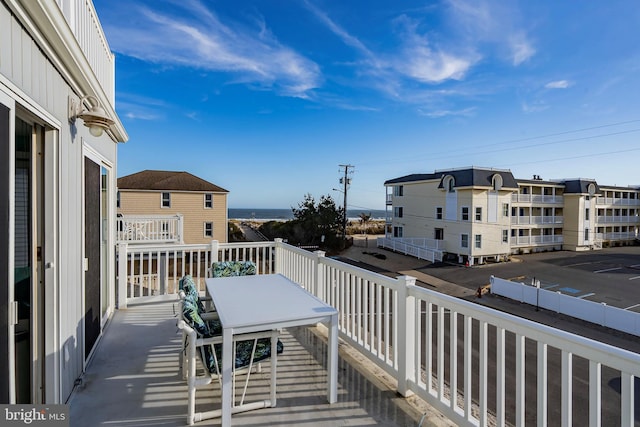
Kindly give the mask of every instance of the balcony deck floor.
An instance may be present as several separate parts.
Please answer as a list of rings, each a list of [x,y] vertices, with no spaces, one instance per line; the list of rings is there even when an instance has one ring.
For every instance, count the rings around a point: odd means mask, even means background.
[[[186,424],[187,388],[178,368],[178,357],[181,347],[172,302],[158,302],[131,306],[114,314],[80,384],[69,401],[71,426],[182,426]],[[389,387],[361,363],[354,363],[341,343],[338,380],[338,402],[330,405],[326,399],[326,346],[323,339],[309,328],[295,328],[286,330],[282,338],[286,350],[278,359],[277,406],[233,415],[233,425],[254,426],[300,425],[319,426],[417,426],[423,415],[410,401],[399,396]],[[216,409],[219,402],[219,385],[215,383],[197,391],[197,412]],[[268,399],[269,362],[266,362],[262,374],[253,374],[247,395],[251,398]],[[429,408],[422,425],[452,425],[442,415]],[[220,419],[200,421],[196,426],[220,425]]]

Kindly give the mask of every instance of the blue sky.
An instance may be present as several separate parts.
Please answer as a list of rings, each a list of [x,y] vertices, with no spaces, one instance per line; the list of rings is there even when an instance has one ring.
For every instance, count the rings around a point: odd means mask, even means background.
[[[536,1],[468,0],[429,1],[333,0],[126,0],[93,0],[112,50],[116,56],[116,109],[131,139],[119,147],[118,177],[148,169],[188,171],[229,190],[230,208],[288,208],[297,205],[308,192],[317,199],[328,193],[341,205],[342,194],[332,189],[340,187],[341,163],[355,166],[348,194],[349,208],[384,209],[384,181],[404,175],[458,167],[475,166],[510,169],[517,178],[593,178],[606,185],[640,185],[640,42],[640,8],[635,0]]]

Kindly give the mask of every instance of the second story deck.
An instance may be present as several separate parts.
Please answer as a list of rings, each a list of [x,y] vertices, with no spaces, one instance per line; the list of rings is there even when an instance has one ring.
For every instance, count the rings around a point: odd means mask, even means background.
[[[339,310],[339,337],[381,372],[393,378],[398,393],[405,396],[415,394],[457,425],[524,425],[535,420],[543,426],[548,421],[554,425],[601,425],[601,420],[607,420],[608,425],[633,425],[637,416],[634,389],[640,373],[640,355],[417,286],[414,278],[406,276],[392,277],[375,273],[275,241],[262,243],[193,245],[119,245],[118,282],[119,306],[123,308],[134,299],[175,294],[179,277],[187,273],[193,274],[202,292],[209,265],[215,260],[252,260],[257,264],[259,274],[276,273],[284,275]],[[611,381],[617,381],[618,388],[610,388]],[[577,382],[585,386],[572,387]]]

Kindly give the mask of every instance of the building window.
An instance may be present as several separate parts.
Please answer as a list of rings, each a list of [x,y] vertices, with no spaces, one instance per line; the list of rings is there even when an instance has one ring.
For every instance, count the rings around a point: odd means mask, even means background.
[[[508,217],[509,215],[509,204],[507,203],[503,203],[503,207],[502,212],[503,210],[503,215],[504,217]]]
[[[447,191],[451,193],[455,191],[455,181],[453,177],[450,177],[448,181],[447,182]]]
[[[119,191],[117,192],[116,203],[116,207],[119,208],[121,207],[121,196]]]
[[[403,236],[403,228],[401,227],[394,227],[393,232],[393,236],[396,238],[402,238]]]
[[[476,207],[475,210],[475,220],[478,221],[482,221],[482,207]]]
[[[163,192],[161,197],[161,207],[164,208],[170,208],[171,206],[171,196],[169,192]]]
[[[461,247],[463,248],[467,248],[469,247],[468,236],[467,234],[462,234],[461,237]]]
[[[394,217],[397,218],[402,218],[403,216],[403,207],[394,207]]]
[[[476,234],[478,235],[475,235],[475,248],[479,249],[481,248],[482,240],[482,236],[480,234]]]
[[[589,241],[589,230],[587,227],[584,231],[584,239],[585,241]]]
[[[213,223],[211,222],[205,222],[204,225],[204,237],[213,237]]]
[[[444,230],[441,228],[435,228],[434,231],[435,237],[434,235],[435,240],[444,240]]]
[[[591,209],[587,208],[585,210],[585,221],[589,221],[590,214],[589,210]]]
[[[461,220],[464,221],[469,221],[469,207],[462,207],[461,210]]]
[[[504,243],[508,243],[509,241],[509,231],[505,229],[506,230],[502,230],[502,242]]]
[[[393,189],[393,195],[396,196],[403,196],[403,186],[401,185],[397,186],[394,186]]]
[[[213,194],[211,193],[208,193],[204,194],[204,207],[205,209],[209,209],[213,208]]]
[[[436,207],[436,219],[441,220],[443,219],[443,208],[441,207]]]

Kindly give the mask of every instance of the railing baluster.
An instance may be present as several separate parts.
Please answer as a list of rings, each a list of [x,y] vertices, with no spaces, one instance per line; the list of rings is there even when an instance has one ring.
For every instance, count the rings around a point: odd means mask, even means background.
[[[458,372],[457,351],[458,345],[457,341],[458,333],[457,326],[458,322],[457,321],[458,313],[455,311],[451,311],[450,314],[450,383],[450,408],[455,411],[457,408],[457,390]]]
[[[634,425],[635,415],[634,417],[635,403],[636,399],[634,395],[635,390],[634,385],[634,376],[626,372],[621,372],[621,425],[630,427]]]
[[[525,385],[526,387],[525,378],[525,336],[516,333],[515,347],[516,367],[515,385],[516,389],[516,418],[515,422],[516,426],[525,426]]]
[[[548,379],[547,368],[547,344],[538,341],[537,346],[537,427],[547,427],[548,398],[547,397]]]
[[[428,393],[434,393],[433,384],[433,334],[433,329],[434,325],[433,318],[433,303],[427,299],[426,303],[425,324],[426,333],[424,345],[426,378],[425,380]]]
[[[445,369],[445,347],[444,343],[445,329],[445,307],[441,303],[438,307],[438,311],[437,350],[437,360],[438,368],[437,372],[438,378],[438,384],[437,395],[439,400],[443,401],[444,397],[445,381],[444,375]]]
[[[480,427],[484,427],[488,425],[487,408],[488,398],[487,394],[488,370],[488,326],[486,321],[480,321],[479,336],[479,423]]]
[[[572,353],[562,349],[561,358],[561,372],[562,382],[561,405],[561,425],[567,427],[572,426]]]
[[[390,302],[391,292],[389,288],[384,288],[384,342],[386,343],[385,352],[385,362],[388,363],[393,359],[389,351],[390,343],[390,335],[391,329],[390,318],[391,300]],[[394,345],[394,352],[397,352],[397,347],[396,349]],[[393,360],[395,365],[397,358]]]
[[[472,321],[472,317],[464,314],[464,392],[463,390],[464,398],[464,419],[471,422],[473,416],[472,411]]]
[[[496,327],[496,425],[505,425],[505,414],[506,410],[505,405],[505,332],[504,328]]]
[[[414,345],[415,354],[414,357],[415,362],[416,382],[420,387],[425,387],[426,385],[422,378],[423,377],[421,364],[423,348],[423,336],[425,335],[425,331],[423,327],[423,311],[424,301],[419,298],[415,298],[415,306],[414,311],[418,315],[413,339],[415,344]]]
[[[593,361],[589,361],[589,419],[590,427],[601,427],[601,364]],[[624,425],[624,421],[620,424]]]

